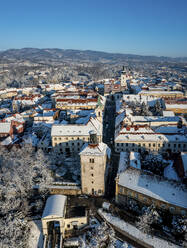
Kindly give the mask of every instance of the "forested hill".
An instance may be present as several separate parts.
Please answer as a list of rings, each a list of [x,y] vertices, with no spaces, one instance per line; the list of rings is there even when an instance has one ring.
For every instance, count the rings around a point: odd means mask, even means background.
[[[60,62],[68,60],[88,61],[93,62],[112,63],[116,62],[131,61],[158,62],[187,62],[187,57],[172,58],[168,57],[146,56],[127,54],[111,53],[96,51],[87,50],[57,49],[49,49],[27,48],[23,48],[21,49],[11,49],[4,51],[0,51],[0,60],[25,60],[25,59],[37,62],[42,60],[44,61],[48,60],[49,61],[58,61]]]

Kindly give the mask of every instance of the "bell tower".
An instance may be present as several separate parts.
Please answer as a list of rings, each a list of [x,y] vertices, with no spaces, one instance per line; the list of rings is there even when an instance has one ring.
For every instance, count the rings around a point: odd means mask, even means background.
[[[127,88],[127,82],[128,78],[127,71],[126,71],[124,66],[123,65],[123,69],[121,73],[121,85],[123,88]]]

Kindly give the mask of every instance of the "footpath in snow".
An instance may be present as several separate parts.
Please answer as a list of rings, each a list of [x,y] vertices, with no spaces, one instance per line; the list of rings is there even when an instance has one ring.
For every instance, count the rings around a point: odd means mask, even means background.
[[[175,248],[179,247],[179,246],[153,236],[146,234],[142,232],[134,226],[128,223],[127,223],[119,218],[114,216],[109,213],[105,212],[101,209],[99,209],[98,212],[108,223],[114,226],[126,233],[129,237],[133,237],[133,238],[138,244],[138,240],[142,243],[147,244],[147,247],[162,248]]]

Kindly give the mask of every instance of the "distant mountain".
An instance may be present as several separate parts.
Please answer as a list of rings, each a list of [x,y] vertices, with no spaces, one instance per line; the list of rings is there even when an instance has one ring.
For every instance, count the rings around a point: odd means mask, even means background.
[[[0,60],[29,60],[34,62],[45,61],[58,61],[60,62],[68,60],[74,60],[96,62],[108,63],[112,63],[128,61],[133,61],[156,62],[187,62],[187,57],[171,58],[169,57],[145,56],[129,54],[111,53],[97,51],[85,50],[60,49],[51,49],[25,48],[20,49],[11,49],[4,51],[0,51]]]

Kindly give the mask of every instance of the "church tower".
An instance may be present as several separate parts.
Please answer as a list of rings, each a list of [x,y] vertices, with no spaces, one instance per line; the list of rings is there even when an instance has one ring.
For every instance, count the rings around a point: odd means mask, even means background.
[[[127,89],[127,80],[129,80],[129,76],[127,72],[127,69],[126,71],[124,66],[123,65],[123,69],[121,73],[121,87],[125,89]]]

